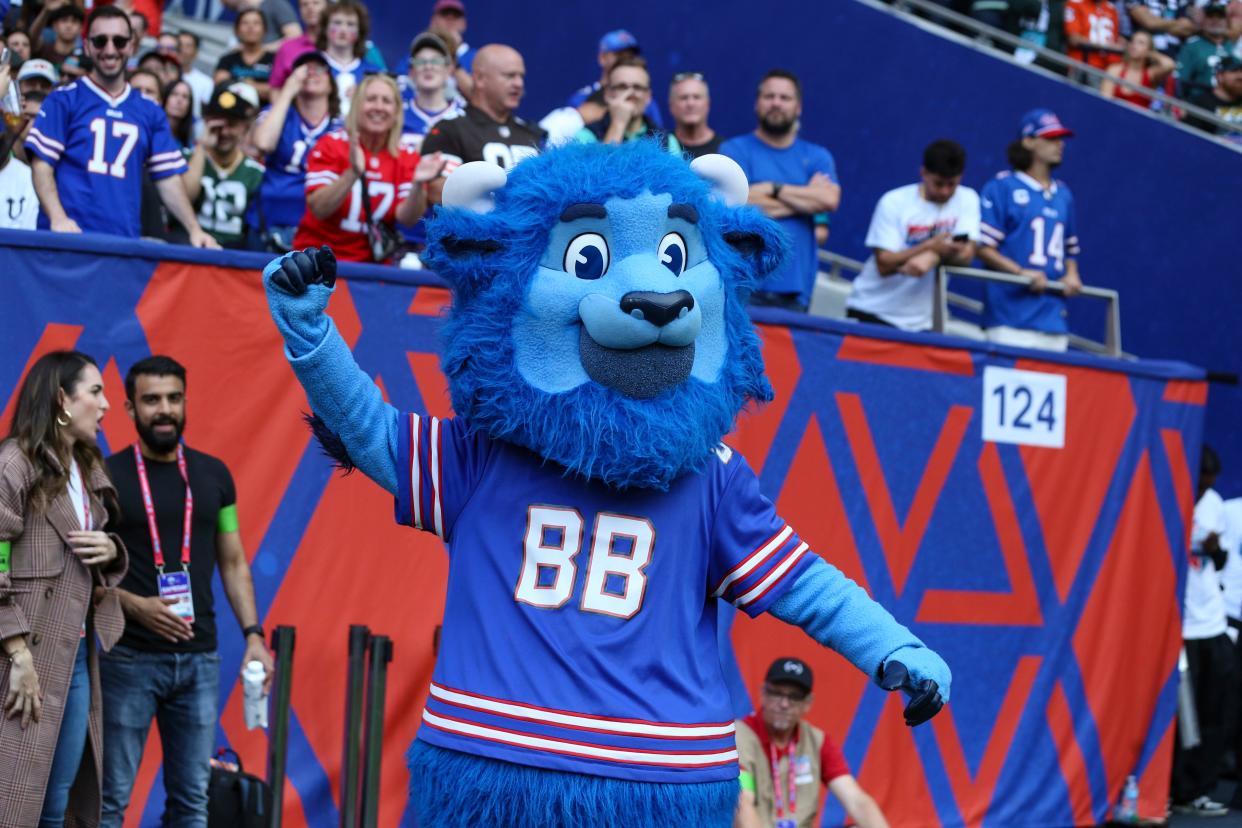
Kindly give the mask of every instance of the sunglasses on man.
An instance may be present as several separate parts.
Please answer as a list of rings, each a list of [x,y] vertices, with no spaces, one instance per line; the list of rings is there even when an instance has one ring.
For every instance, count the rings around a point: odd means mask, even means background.
[[[117,50],[121,50],[125,48],[131,40],[131,36],[114,35],[110,36],[106,35],[94,35],[89,38],[89,41],[96,50],[103,50],[110,41]]]

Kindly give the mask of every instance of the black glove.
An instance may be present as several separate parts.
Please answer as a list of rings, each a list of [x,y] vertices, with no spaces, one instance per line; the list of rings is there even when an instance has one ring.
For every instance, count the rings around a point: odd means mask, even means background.
[[[293,296],[299,296],[305,293],[307,286],[313,284],[322,284],[329,288],[334,287],[336,276],[336,259],[331,249],[325,245],[319,248],[309,248],[287,254],[270,274],[270,283],[280,291]]]
[[[900,689],[911,697],[904,711],[905,724],[912,727],[927,721],[939,712],[944,704],[937,683],[930,679],[915,683],[910,677],[906,666],[898,661],[889,660],[884,667],[884,671],[879,683],[882,688],[889,691]]]

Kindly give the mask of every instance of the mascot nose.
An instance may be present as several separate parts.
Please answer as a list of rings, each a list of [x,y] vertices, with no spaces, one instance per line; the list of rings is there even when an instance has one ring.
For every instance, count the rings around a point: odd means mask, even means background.
[[[663,293],[647,291],[633,291],[625,294],[619,302],[622,312],[639,319],[645,320],[658,327],[662,327],[689,313],[694,307],[694,298],[687,290],[681,290],[669,293]]]

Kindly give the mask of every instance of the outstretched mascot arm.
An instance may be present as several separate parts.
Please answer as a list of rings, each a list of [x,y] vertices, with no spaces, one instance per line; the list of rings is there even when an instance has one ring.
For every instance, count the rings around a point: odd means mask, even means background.
[[[264,284],[272,316],[286,344],[286,354],[317,415],[341,439],[352,463],[395,496],[398,486],[397,451],[399,412],[383,400],[382,394],[370,377],[358,367],[349,349],[325,311],[335,285],[335,258],[327,247],[285,254],[269,263],[264,270]]]
[[[817,642],[838,652],[887,690],[903,689],[912,698],[905,711],[906,724],[914,725],[930,719],[949,700],[951,675],[948,665],[862,589],[839,570],[817,557],[784,595],[770,607],[771,614],[786,622],[800,627]]]

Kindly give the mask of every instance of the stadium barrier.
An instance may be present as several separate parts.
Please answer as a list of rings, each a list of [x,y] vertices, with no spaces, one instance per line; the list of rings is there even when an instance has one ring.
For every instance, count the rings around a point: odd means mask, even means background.
[[[808,717],[835,737],[863,785],[876,796],[895,826],[1094,824],[1104,819],[1130,773],[1138,775],[1144,816],[1164,815],[1176,703],[1181,594],[1206,391],[1202,371],[1182,364],[1039,354],[937,335],[911,335],[761,309],[755,311],[777,400],[743,418],[730,443],[745,454],[781,513],[819,553],[855,579],[949,661],[954,670],[953,702],[934,722],[912,731],[901,724],[901,698],[883,693],[852,667],[770,616],[736,619],[731,632],[736,658],[726,669],[741,714],[773,657],[797,654],[817,672],[816,701]],[[256,273],[267,258],[109,239],[0,231],[5,297],[0,306],[0,385],[11,417],[16,386],[35,357],[53,348],[78,347],[99,359],[114,410],[102,422],[105,449],[117,450],[136,438],[121,405],[123,371],[148,353],[170,353],[189,367],[187,442],[227,461],[236,480],[243,541],[251,558],[260,616],[268,627],[295,625],[303,644],[293,655],[299,681],[290,689],[284,826],[336,826],[345,694],[338,643],[351,623],[389,631],[401,657],[390,674],[377,824],[399,824],[406,800],[405,750],[416,732],[434,661],[435,630],[442,614],[447,561],[438,539],[394,525],[391,498],[360,476],[335,476],[299,420],[307,404],[284,358]],[[451,411],[436,354],[438,318],[449,296],[431,274],[346,265],[330,310],[357,359],[397,407],[446,417]],[[245,730],[239,681],[220,687],[220,737],[255,767],[267,750],[265,733]],[[155,825],[162,807],[159,741],[153,728],[126,826]],[[216,584],[223,676],[237,676],[243,647]],[[842,809],[829,800],[824,824],[839,824]]]

